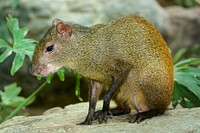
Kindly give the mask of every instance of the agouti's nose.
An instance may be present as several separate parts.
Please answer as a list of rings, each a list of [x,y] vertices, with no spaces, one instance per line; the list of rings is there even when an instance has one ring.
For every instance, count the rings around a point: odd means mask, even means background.
[[[41,71],[40,69],[37,68],[39,67],[33,66],[32,65],[31,74],[35,76],[39,76]]]

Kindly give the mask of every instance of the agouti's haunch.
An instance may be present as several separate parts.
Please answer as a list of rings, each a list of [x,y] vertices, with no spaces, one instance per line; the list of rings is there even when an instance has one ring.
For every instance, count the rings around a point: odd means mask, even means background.
[[[130,113],[130,109],[136,109],[138,113],[133,116],[130,121],[132,123],[141,121],[151,117],[163,114],[167,108],[171,100],[173,90],[174,80],[173,65],[171,56],[168,48],[162,36],[155,28],[155,27],[142,17],[129,15],[131,16],[122,17],[108,24],[101,24],[90,27],[86,27],[76,24],[66,23],[58,19],[54,20],[52,25],[42,40],[40,41],[35,50],[32,63],[34,75],[46,76],[57,71],[60,68],[66,66],[78,72],[83,76],[91,80],[91,89],[89,95],[89,109],[87,117],[81,124],[91,124],[94,119],[98,119],[100,123],[107,121],[108,115],[120,115]],[[107,91],[105,96],[102,110],[95,112],[95,108],[98,97],[102,89],[102,85]],[[109,109],[110,100],[113,99],[117,104],[117,108],[113,109]]]

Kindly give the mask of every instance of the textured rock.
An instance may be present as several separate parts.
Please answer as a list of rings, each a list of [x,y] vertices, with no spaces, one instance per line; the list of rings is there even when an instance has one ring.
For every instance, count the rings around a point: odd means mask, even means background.
[[[168,133],[187,133],[189,132],[196,133],[200,132],[200,108],[188,109],[176,109],[167,111],[164,115],[150,119],[144,121],[139,124],[132,124],[128,123],[128,120],[132,114],[136,113],[134,111],[130,114],[122,116],[113,116],[112,119],[108,119],[108,122],[105,124],[99,124],[95,120],[92,125],[88,126],[82,125],[75,125],[84,120],[87,113],[88,103],[81,103],[79,104],[71,105],[67,106],[63,109],[59,108],[54,108],[47,111],[43,115],[39,116],[23,117],[24,116],[15,117],[12,119],[5,122],[0,125],[0,132],[3,133],[39,133],[37,132],[44,133],[64,133],[68,132],[73,133],[103,133],[107,132],[112,133],[128,133],[132,132],[145,133],[153,133],[157,132]],[[100,109],[102,101],[97,104]]]
[[[168,38],[166,39],[167,41],[174,53],[179,49],[184,47],[186,48],[190,48],[195,45],[200,45],[200,16],[200,8],[193,8],[187,9],[177,6],[173,6],[175,7],[170,7],[166,8],[166,10],[169,15],[170,28],[169,29],[167,35],[168,33]]]
[[[144,17],[153,23],[161,32],[165,32],[167,28],[168,24],[167,14],[162,7],[158,4],[156,0],[123,0],[123,2],[120,0],[89,0],[85,1],[79,0],[58,0],[54,1],[50,0],[35,0],[30,2],[26,0],[21,0],[21,5],[25,7],[27,11],[28,15],[29,21],[26,25],[30,28],[31,36],[41,38],[41,33],[43,33],[52,22],[53,18],[58,18],[62,19],[66,21],[77,23],[83,25],[88,26],[101,23],[105,23],[117,18],[121,16],[132,14],[138,14]]]

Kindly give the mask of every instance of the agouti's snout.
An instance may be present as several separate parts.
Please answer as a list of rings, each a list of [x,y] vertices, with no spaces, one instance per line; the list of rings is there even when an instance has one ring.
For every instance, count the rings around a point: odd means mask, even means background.
[[[35,66],[32,66],[31,70],[31,74],[35,76],[39,76],[41,72],[39,68]]]

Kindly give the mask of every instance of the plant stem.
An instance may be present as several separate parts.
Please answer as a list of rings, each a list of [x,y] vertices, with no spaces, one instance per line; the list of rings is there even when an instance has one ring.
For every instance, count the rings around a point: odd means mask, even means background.
[[[76,79],[75,90],[75,94],[81,102],[82,101],[84,100],[80,97],[80,79],[81,77],[79,73],[77,72],[75,73]]]
[[[12,118],[13,117],[20,111],[23,109],[21,108],[23,108],[37,95],[44,87],[47,83],[47,81],[46,81],[41,85],[40,86],[40,87],[31,94],[25,101],[21,104],[12,112],[3,120],[5,121]]]

